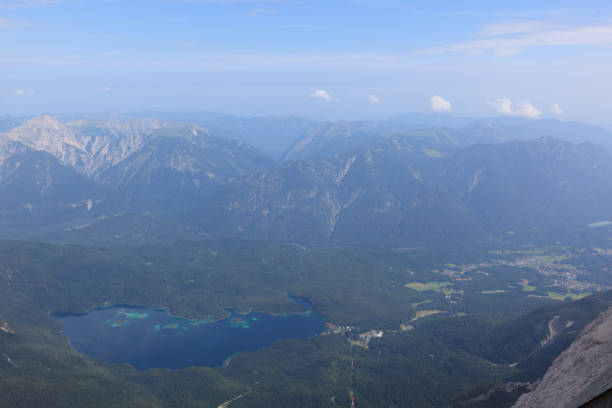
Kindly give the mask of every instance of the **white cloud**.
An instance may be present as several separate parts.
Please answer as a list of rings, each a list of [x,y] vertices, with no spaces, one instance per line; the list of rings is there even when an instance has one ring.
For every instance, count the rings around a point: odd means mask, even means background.
[[[520,101],[517,105],[516,110],[513,106],[512,101],[508,98],[498,98],[494,101],[488,103],[495,108],[497,112],[505,115],[514,116],[521,116],[529,118],[535,118],[541,115],[542,111],[536,107],[529,101]]]
[[[501,36],[530,33],[552,28],[550,24],[542,21],[504,21],[504,22],[485,25],[479,33],[479,36],[484,37],[490,37]]]
[[[251,16],[256,16],[269,15],[278,14],[278,10],[269,8],[254,8],[246,13],[246,15]]]
[[[561,115],[563,114],[563,110],[560,106],[559,104],[553,104],[550,109],[550,112],[556,115]]]
[[[35,23],[27,21],[17,20],[4,18],[0,17],[0,29],[7,29],[27,27],[31,27],[40,26],[40,24]],[[1,2],[0,5],[2,4]]]
[[[112,87],[108,85],[106,86],[104,86],[102,90],[105,92],[110,92],[112,89]]]
[[[331,102],[332,100],[336,100],[336,98],[333,98],[329,93],[329,92],[323,89],[319,89],[310,94],[310,98],[312,99],[316,99],[323,100],[326,102]]]
[[[520,53],[521,49],[519,48],[498,48],[493,50],[496,57],[501,58],[507,58],[515,55],[519,53]]]
[[[513,55],[525,48],[534,47],[577,46],[612,46],[612,25],[586,26],[558,29],[552,29],[542,25],[540,30],[535,24],[526,23],[520,24],[514,22],[514,26],[492,26],[484,28],[482,33],[488,37],[478,40],[452,44],[428,49],[418,52],[418,54],[437,54],[463,52],[476,55],[491,50],[498,56],[505,57]]]
[[[448,112],[452,111],[452,107],[450,102],[441,97],[437,95],[435,95],[431,97],[431,108],[433,111],[440,112]]]
[[[50,5],[60,3],[60,0],[33,0],[29,1],[23,0],[0,0],[0,9],[9,9],[28,8],[42,6]]]
[[[379,104],[381,102],[379,97],[378,97],[375,95],[369,95],[368,98],[369,102],[375,104]]]
[[[216,3],[223,4],[230,4],[253,3],[276,3],[282,0],[154,0],[157,1],[169,3],[181,3],[204,4],[212,4]]]
[[[511,100],[508,98],[498,98],[494,101],[489,103],[489,105],[493,106],[496,110],[497,112],[508,115],[513,115],[514,113]]]
[[[17,96],[24,96],[26,93],[27,92],[23,89],[17,89],[13,91],[13,94]]]
[[[522,101],[518,103],[517,108],[515,112],[516,115],[522,116],[530,118],[535,118],[541,115],[542,111],[534,106],[531,102],[527,101]]]
[[[283,25],[282,28],[293,29],[320,29],[321,27],[316,25],[306,24],[292,24],[288,25]]]

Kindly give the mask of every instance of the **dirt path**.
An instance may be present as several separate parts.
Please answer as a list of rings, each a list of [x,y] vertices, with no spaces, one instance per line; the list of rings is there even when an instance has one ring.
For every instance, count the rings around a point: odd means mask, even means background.
[[[249,394],[250,392],[249,390],[249,392],[242,394],[241,394],[234,398],[223,403],[218,406],[218,408],[225,408],[229,407],[230,404],[243,397]]]

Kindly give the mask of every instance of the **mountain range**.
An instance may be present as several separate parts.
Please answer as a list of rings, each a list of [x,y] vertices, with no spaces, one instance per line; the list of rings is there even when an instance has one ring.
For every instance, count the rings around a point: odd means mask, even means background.
[[[534,406],[545,400],[554,403],[555,379],[578,384],[566,368],[579,369],[580,386],[566,386],[564,401],[586,401],[608,386],[607,346],[590,347],[610,332],[610,311],[590,326],[591,321],[612,304],[609,263],[612,216],[612,159],[606,130],[578,123],[513,118],[473,119],[439,115],[403,115],[380,121],[320,121],[296,117],[241,118],[211,114],[174,115],[151,112],[133,115],[47,115],[25,118],[0,117],[0,342],[2,346],[0,400],[4,406],[239,406],[351,406],[397,406],[510,407],[523,392],[519,406]],[[140,372],[126,365],[94,360],[76,351],[64,336],[56,312],[81,313],[99,305],[145,305],[197,320],[251,311],[281,315],[304,310],[293,298],[306,301],[328,324],[324,335],[306,339],[281,339],[255,353],[242,350],[220,367],[193,367],[182,370],[151,369]],[[587,375],[600,360],[605,361],[593,382]]]
[[[234,236],[296,242],[310,245],[421,246],[520,239],[565,240],[606,229],[612,210],[604,204],[612,199],[612,159],[605,147],[612,138],[605,130],[579,123],[511,118],[485,120],[447,119],[444,127],[418,127],[435,119],[410,114],[376,122],[322,122],[296,117],[238,119],[221,115],[160,115],[156,118],[126,117],[56,117],[47,115],[26,119],[2,118],[4,132],[0,134],[0,209],[4,238],[49,238],[82,242],[94,237],[97,244],[134,239],[131,226],[154,223],[162,240],[193,239],[198,236]]]

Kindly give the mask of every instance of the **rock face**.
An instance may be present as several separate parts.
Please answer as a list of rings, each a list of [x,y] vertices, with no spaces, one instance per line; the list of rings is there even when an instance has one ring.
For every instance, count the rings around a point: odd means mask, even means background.
[[[234,136],[254,127],[265,133],[276,122],[282,130],[274,135],[293,135],[309,121],[268,119],[257,122],[218,122],[229,129],[206,128],[151,119],[90,119],[63,121],[48,115],[28,119],[6,132],[0,132],[0,227],[9,225],[13,230],[0,229],[0,237],[14,238],[82,228],[127,213],[136,214],[131,224],[140,225],[144,216],[188,226],[206,234],[315,244],[408,247],[454,245],[516,235],[514,239],[563,240],[590,233],[594,227],[606,234],[612,215],[612,157],[600,147],[587,143],[576,145],[547,137],[490,145],[470,145],[468,134],[460,137],[446,129],[428,129],[395,134],[394,125],[338,122],[320,123],[305,132],[280,164]],[[124,230],[105,232],[110,236],[125,236]]]
[[[544,408],[576,408],[586,403],[612,387],[612,307],[587,326],[570,347],[556,359],[534,391],[525,394],[520,397],[514,408],[531,408],[535,407]]]
[[[28,147],[33,150],[46,152],[57,158],[62,164],[90,177],[95,177],[100,171],[121,161],[141,147],[147,137],[152,131],[168,126],[162,122],[154,119],[125,121],[121,122],[109,121],[86,121],[82,120],[64,123],[51,116],[43,115],[29,120],[0,136],[0,148],[4,144],[12,141]],[[7,156],[6,149],[1,148],[4,153],[0,153],[0,163]]]
[[[296,141],[283,156],[283,160],[305,160],[324,157],[330,157],[336,154],[347,151],[364,145],[381,137],[380,135],[358,124],[345,122],[325,122],[309,129]]]

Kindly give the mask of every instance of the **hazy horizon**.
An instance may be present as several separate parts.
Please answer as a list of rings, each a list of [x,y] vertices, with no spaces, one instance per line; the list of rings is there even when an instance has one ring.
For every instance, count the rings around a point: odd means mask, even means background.
[[[170,0],[104,1],[46,0],[42,1],[0,1],[0,31],[6,44],[0,56],[0,112],[13,115],[84,112],[220,112],[242,116],[295,115],[329,119],[376,119],[404,112],[447,112],[460,117],[488,117],[498,115],[582,121],[611,128],[607,105],[612,85],[608,75],[612,67],[612,7],[606,2],[542,1],[535,8],[531,2],[519,1],[505,7],[478,0],[459,4],[447,1],[432,5],[395,0],[353,0],[342,4],[312,0],[231,0],[176,1]]]
[[[8,115],[19,118],[33,118],[41,116],[93,119],[131,118],[136,117],[157,119],[159,115],[163,115],[193,117],[185,121],[185,123],[192,123],[194,117],[198,115],[225,116],[246,119],[295,117],[309,119],[319,122],[376,122],[389,120],[401,116],[430,117],[429,121],[440,118],[464,120],[469,123],[481,121],[488,121],[520,119],[531,120],[551,120],[563,123],[579,123],[600,128],[612,133],[612,125],[555,117],[526,118],[518,116],[500,115],[478,116],[463,116],[446,113],[424,112],[400,112],[388,114],[373,115],[354,113],[350,113],[344,116],[293,114],[277,114],[273,113],[252,115],[236,113],[207,111],[166,111],[142,110],[130,112],[101,111],[83,112],[40,112],[21,115]],[[454,126],[443,125],[433,126],[428,123],[424,123],[422,128],[441,127],[464,127],[460,125]]]

